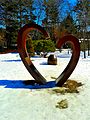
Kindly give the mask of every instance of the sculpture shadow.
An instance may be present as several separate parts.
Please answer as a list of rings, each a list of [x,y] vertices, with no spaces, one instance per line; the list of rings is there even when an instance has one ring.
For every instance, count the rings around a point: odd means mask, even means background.
[[[17,60],[3,60],[0,62],[21,62],[21,60],[19,59]]]
[[[47,62],[43,62],[41,63],[39,64],[41,65],[48,65]]]
[[[4,86],[4,88],[8,88],[17,89],[40,89],[51,88],[56,87],[55,82],[56,81],[52,81],[45,83],[47,84],[41,85],[35,82],[35,80],[29,80],[25,81],[21,80],[0,80],[0,86]]]

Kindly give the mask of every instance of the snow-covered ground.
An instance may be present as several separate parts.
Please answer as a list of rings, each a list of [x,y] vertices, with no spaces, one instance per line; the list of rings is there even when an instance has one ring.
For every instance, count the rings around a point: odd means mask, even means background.
[[[66,93],[65,95],[59,94],[53,94],[51,90],[58,87],[55,87],[54,79],[52,78],[56,78],[63,70],[68,63],[70,59],[70,55],[66,54],[69,52],[65,51],[61,53],[57,52],[54,53],[57,57],[58,63],[57,65],[47,65],[47,58],[43,58],[35,57],[31,58],[33,63],[40,72],[47,80],[48,81],[46,85],[25,85],[22,81],[29,80],[33,80],[32,76],[30,75],[24,66],[20,58],[18,53],[14,53],[2,54],[0,56],[0,120],[90,120],[90,56],[85,59],[83,59],[83,53],[81,52],[80,58],[77,66],[72,74],[69,79],[74,80],[80,82],[82,82],[84,85],[79,88],[80,93]],[[68,108],[64,109],[60,109],[56,107],[57,102],[64,99],[67,99],[68,103]]]

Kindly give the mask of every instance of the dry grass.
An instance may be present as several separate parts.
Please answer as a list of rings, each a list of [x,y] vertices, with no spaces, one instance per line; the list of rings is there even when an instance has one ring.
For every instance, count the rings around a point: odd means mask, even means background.
[[[78,82],[74,80],[67,80],[62,87],[59,87],[52,90],[54,93],[58,93],[62,94],[69,93],[79,93],[78,87],[79,87],[83,85],[81,82]]]

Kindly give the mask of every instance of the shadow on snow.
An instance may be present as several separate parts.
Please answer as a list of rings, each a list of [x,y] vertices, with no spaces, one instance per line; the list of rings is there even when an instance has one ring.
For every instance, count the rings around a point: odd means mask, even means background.
[[[17,60],[3,60],[0,62],[21,62],[21,60],[19,59]]]
[[[9,88],[16,89],[20,88],[21,89],[39,89],[52,88],[56,86],[55,83],[55,81],[52,81],[48,82],[44,85],[40,85],[36,83],[35,84],[35,80],[29,80],[25,81],[21,80],[0,80],[0,86],[4,86],[4,88]]]

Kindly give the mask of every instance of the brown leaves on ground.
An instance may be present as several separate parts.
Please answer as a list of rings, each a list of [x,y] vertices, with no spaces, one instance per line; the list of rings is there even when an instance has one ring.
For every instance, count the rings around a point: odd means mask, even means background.
[[[78,88],[79,87],[83,85],[81,82],[78,82],[74,80],[67,80],[65,84],[62,86],[66,88],[67,92],[72,93],[79,93]]]
[[[62,87],[60,87],[53,89],[53,92],[58,93],[64,94],[67,93],[79,93],[78,87],[82,86],[83,84],[80,82],[78,82],[74,80],[67,80]]]
[[[55,93],[59,93],[64,95],[66,93],[79,93],[78,87],[82,86],[83,84],[80,82],[78,82],[74,80],[67,80],[62,87],[60,87],[53,89],[54,94]],[[63,109],[69,108],[68,107],[68,100],[67,99],[63,99],[63,100],[58,101],[56,105],[56,108]]]
[[[58,102],[57,101],[56,108],[62,109],[64,109],[68,108],[68,103],[67,99],[64,99],[62,100]]]

